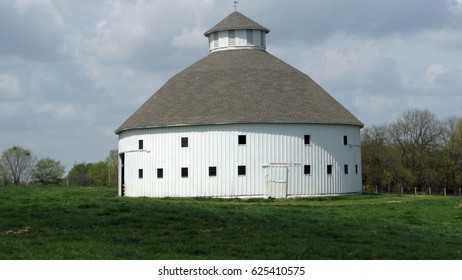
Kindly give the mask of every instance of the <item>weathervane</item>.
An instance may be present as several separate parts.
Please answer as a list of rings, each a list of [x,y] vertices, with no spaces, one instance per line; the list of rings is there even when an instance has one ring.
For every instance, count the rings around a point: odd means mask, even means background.
[[[239,2],[238,1],[234,1],[234,4],[233,5],[236,12],[237,10],[237,9]]]

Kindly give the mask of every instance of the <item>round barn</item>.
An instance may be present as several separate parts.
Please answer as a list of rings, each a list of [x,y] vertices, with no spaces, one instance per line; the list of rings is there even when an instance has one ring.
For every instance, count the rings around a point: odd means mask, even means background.
[[[266,35],[271,31],[238,12],[234,12],[203,34],[208,37],[210,51],[208,55],[174,76],[168,81],[115,131],[119,138],[119,195],[136,197],[268,197],[277,198],[356,193],[362,192],[361,172],[360,130],[363,124],[307,75],[282,61],[266,51]]]

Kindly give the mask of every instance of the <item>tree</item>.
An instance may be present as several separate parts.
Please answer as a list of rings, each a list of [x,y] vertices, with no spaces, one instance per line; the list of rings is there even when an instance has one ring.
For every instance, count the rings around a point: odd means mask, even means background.
[[[76,185],[81,186],[85,186],[89,185],[90,181],[88,177],[88,171],[92,164],[82,163],[75,163],[68,175],[68,179],[70,183]]]
[[[48,158],[46,158],[38,161],[34,170],[32,174],[32,179],[39,184],[46,185],[55,184],[59,184],[61,181],[65,171],[65,167],[59,161]]]
[[[449,118],[446,122],[445,129],[446,138],[445,136],[446,143],[444,151],[444,157],[443,159],[445,164],[442,172],[445,176],[444,178],[446,183],[450,186],[457,187],[462,187],[462,119],[453,118]]]
[[[6,186],[11,184],[11,177],[10,173],[6,167],[0,159],[0,185]]]
[[[13,182],[16,186],[29,182],[31,175],[37,161],[36,156],[29,150],[25,148],[17,146],[12,147],[4,151],[1,158],[1,162],[2,168],[6,174],[5,176],[12,178]]]
[[[106,158],[106,162],[108,166],[108,177],[109,186],[117,186],[118,180],[118,157],[119,159],[118,150],[114,149],[109,152],[109,156]]]
[[[413,177],[409,169],[403,166],[400,160],[400,153],[397,147],[391,144],[388,125],[383,125],[381,126],[373,126],[369,128],[364,128],[362,135],[361,145],[362,157],[363,182],[366,186],[375,187],[382,191],[400,191],[400,187],[407,186],[413,182]]]
[[[101,161],[91,165],[88,170],[88,178],[91,184],[94,185],[100,186],[104,186],[108,185],[108,166],[107,162],[103,161]]]
[[[430,186],[431,182],[427,176],[431,172],[426,172],[428,167],[429,157],[438,147],[438,142],[441,138],[442,132],[441,125],[436,116],[428,110],[413,110],[403,113],[395,123],[390,126],[390,133],[391,139],[400,151],[402,164],[411,168],[416,178],[416,183],[418,187]]]

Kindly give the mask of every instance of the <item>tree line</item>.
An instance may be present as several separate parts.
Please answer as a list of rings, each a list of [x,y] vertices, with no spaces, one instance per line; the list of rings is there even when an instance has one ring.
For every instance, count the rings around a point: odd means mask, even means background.
[[[367,126],[362,130],[361,139],[362,165],[362,175],[365,191],[398,192],[404,189],[407,193],[413,191],[426,192],[431,188],[435,191],[445,188],[450,193],[458,193],[462,185],[462,118],[450,117],[441,121],[430,110],[412,110],[404,112],[395,122],[387,124]],[[17,146],[4,150],[0,159],[0,185],[24,185],[28,184],[51,185],[61,184],[83,186],[117,186],[118,178],[118,150],[111,150],[106,160],[93,163],[76,163],[64,178],[65,169],[58,160],[47,158],[37,160],[36,156],[28,149]]]
[[[111,150],[105,161],[101,161],[94,163],[75,163],[65,178],[65,168],[60,161],[49,158],[38,159],[29,149],[18,146],[14,146],[2,152],[0,160],[0,185],[13,185],[17,186],[26,185],[57,185],[94,186],[117,186],[118,176],[117,172],[118,166],[118,154],[117,150]]]
[[[361,147],[362,153],[363,183],[366,189],[370,191],[376,189],[381,192],[400,192],[402,188],[407,192],[427,192],[431,189],[441,192],[444,188],[450,193],[459,194],[459,190],[462,186],[462,119],[454,116],[443,120],[438,119],[435,114],[427,110],[411,110],[403,113],[394,123],[365,127],[362,131]]]

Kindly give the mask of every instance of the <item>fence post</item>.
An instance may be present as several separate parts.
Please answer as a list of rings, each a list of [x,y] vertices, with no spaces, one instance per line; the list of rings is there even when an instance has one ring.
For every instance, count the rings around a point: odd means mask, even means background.
[[[401,195],[403,195],[403,187],[401,187]]]
[[[444,196],[446,196],[446,187],[444,187]]]
[[[417,194],[417,187],[414,187],[415,193],[416,196]]]
[[[378,186],[376,184],[375,189],[375,194],[379,193],[378,192]]]
[[[431,188],[429,188],[429,195],[431,196],[432,195],[431,190]]]
[[[459,188],[459,196],[462,196],[462,188]]]

